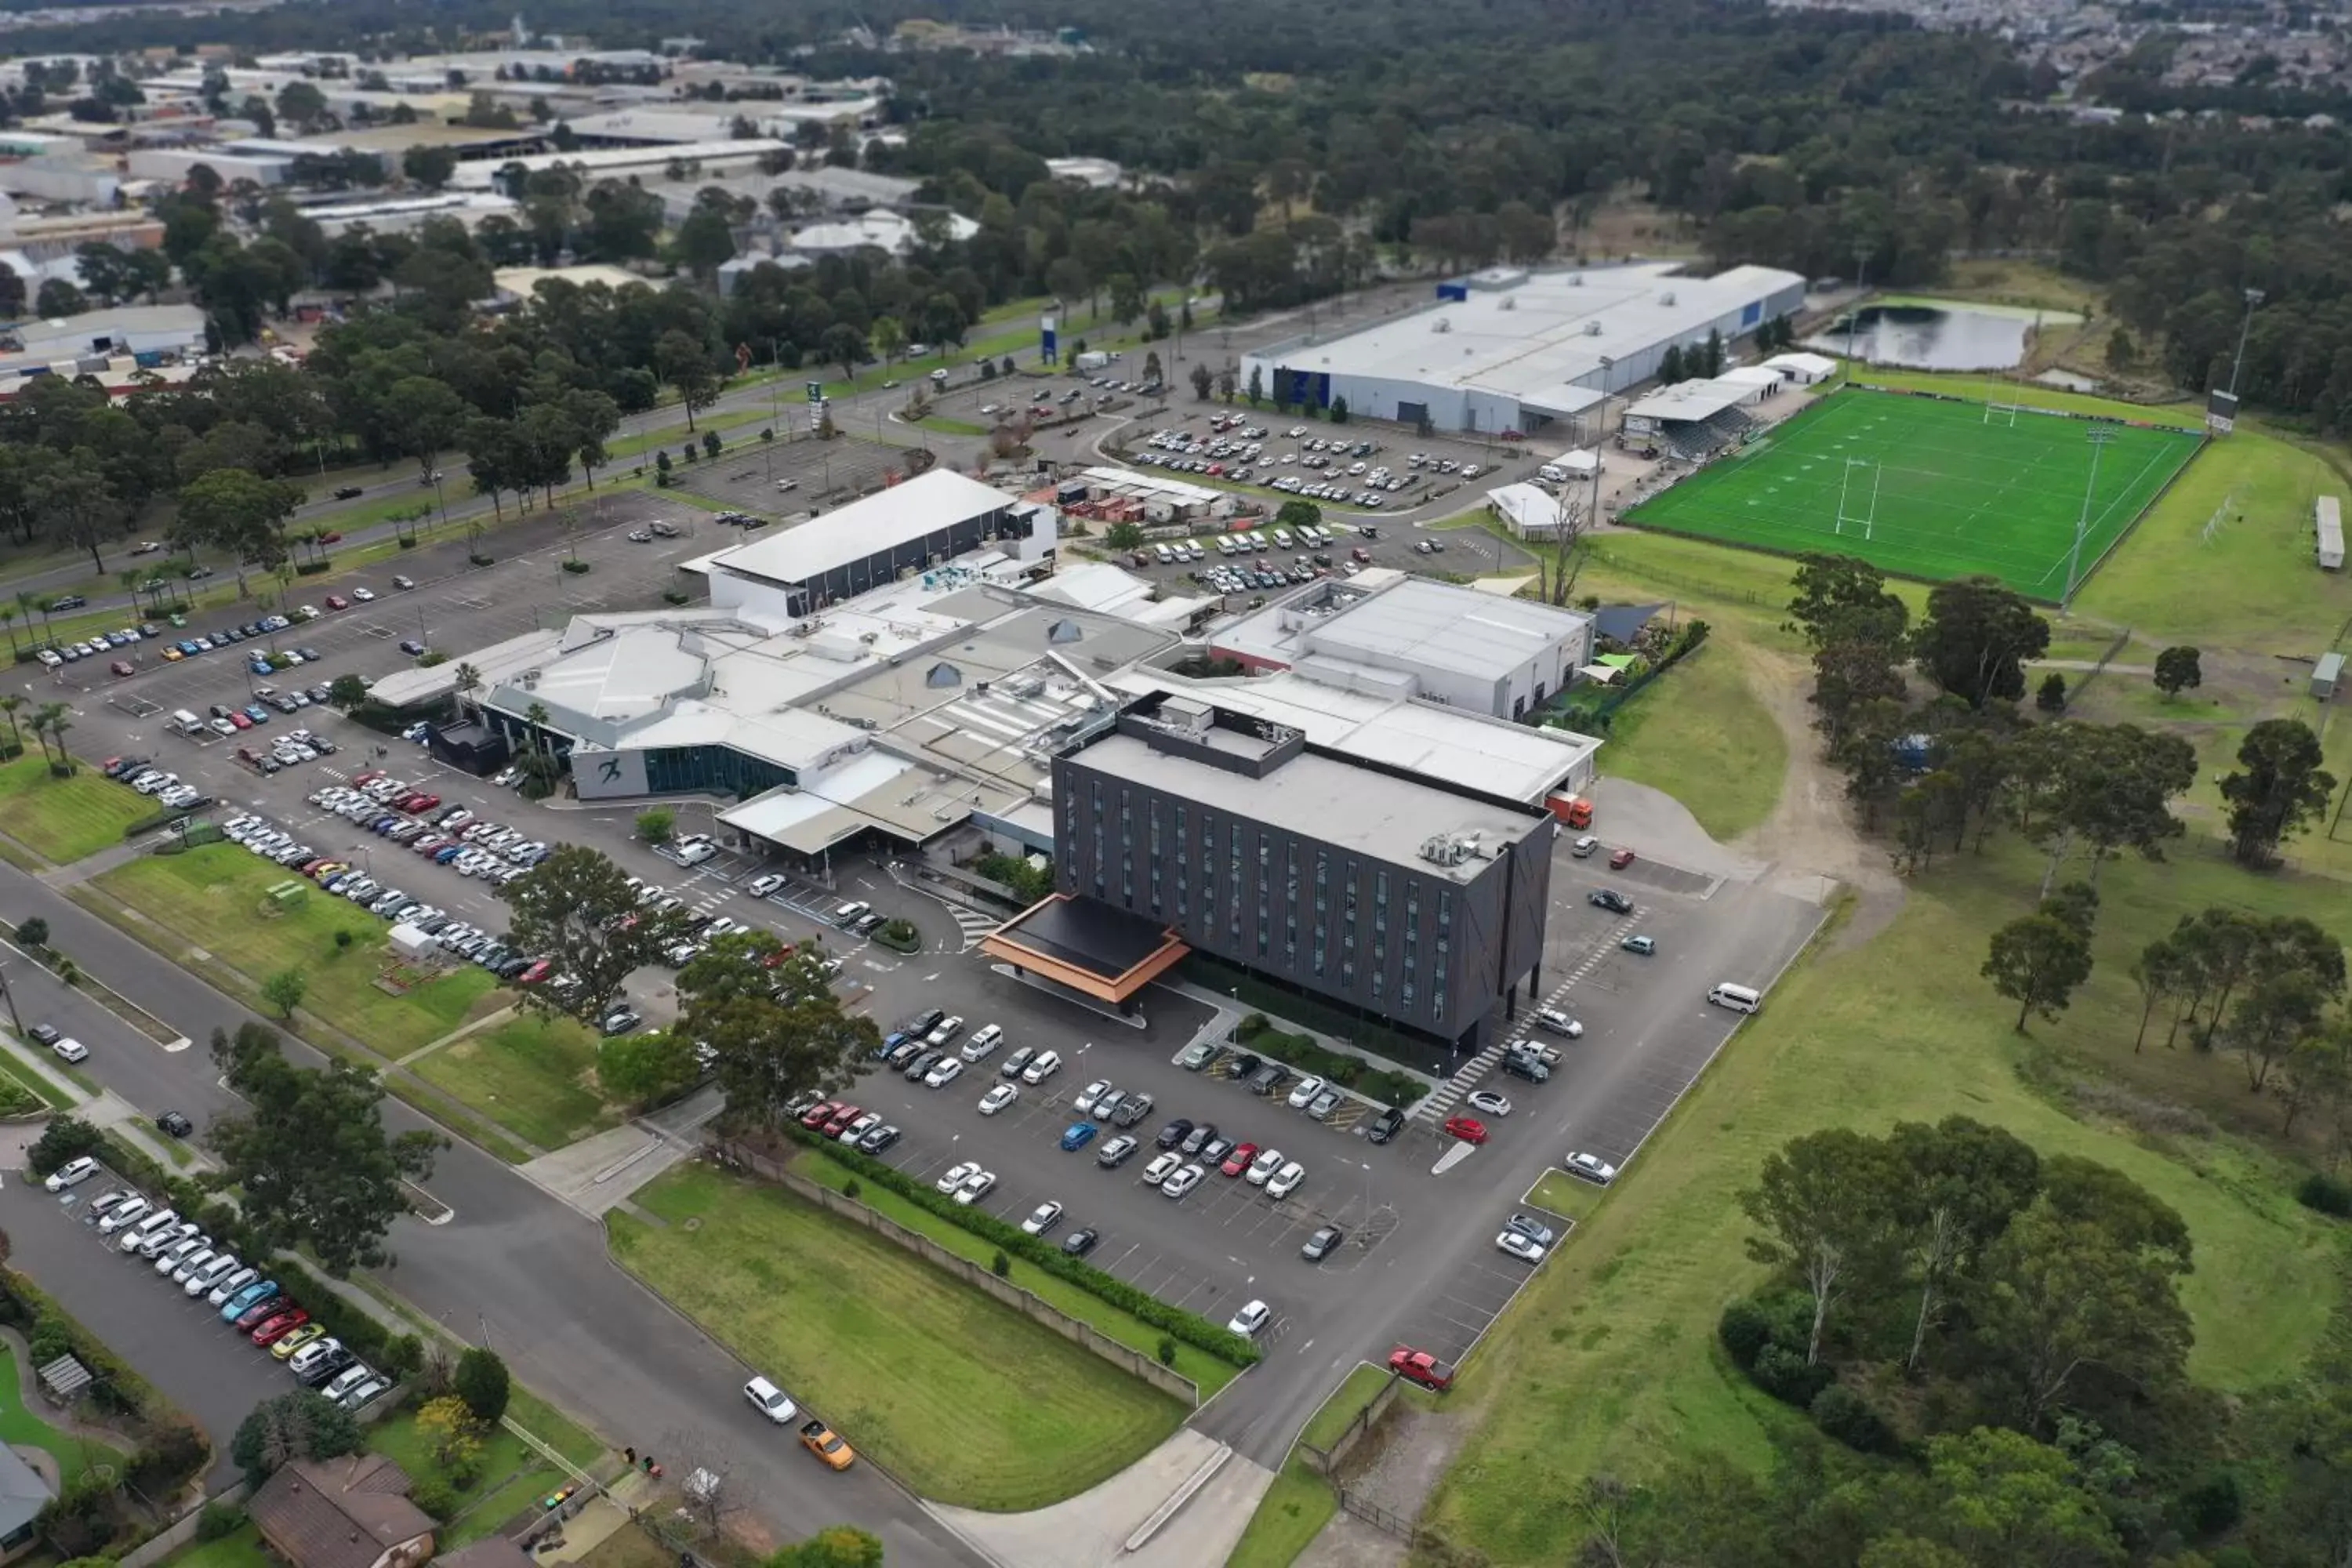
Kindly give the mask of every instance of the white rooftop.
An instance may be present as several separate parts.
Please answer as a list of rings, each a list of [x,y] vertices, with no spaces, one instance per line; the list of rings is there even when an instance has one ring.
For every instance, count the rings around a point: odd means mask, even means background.
[[[1104,684],[1131,696],[1166,690],[1300,730],[1312,743],[1450,783],[1470,783],[1484,792],[1538,805],[1554,787],[1590,763],[1602,742],[1562,729],[1528,727],[1457,709],[1370,691],[1349,690],[1286,671],[1242,679],[1196,680],[1146,665],[1107,677]]]
[[[1492,489],[1486,492],[1489,500],[1514,532],[1524,537],[1532,534],[1549,535],[1559,527],[1562,510],[1559,500],[1534,483],[1517,482]]]
[[[839,565],[872,555],[1016,503],[1016,498],[947,468],[937,468],[769,537],[757,540],[709,557],[710,568],[781,584],[798,584]]]
[[[457,188],[488,189],[493,186],[500,171],[518,164],[530,174],[559,167],[577,170],[591,180],[621,170],[667,165],[671,161],[709,165],[715,163],[734,164],[783,149],[787,143],[771,139],[744,139],[663,145],[576,150],[572,152],[532,154],[508,160],[484,159],[460,162],[449,183]]]
[[[1296,370],[1457,387],[1517,398],[1529,406],[1555,414],[1572,414],[1599,400],[1600,393],[1582,384],[1599,377],[1603,357],[1614,359],[1697,331],[1747,304],[1802,285],[1801,276],[1779,269],[1740,265],[1706,279],[1676,275],[1681,263],[1652,263],[1475,279],[1466,300],[1444,303],[1321,342],[1287,347],[1276,358]]]
[[[1645,418],[1673,422],[1696,422],[1751,400],[1756,391],[1754,382],[1719,378],[1684,382],[1663,388],[1629,405],[1624,414],[1627,418]]]
[[[1308,635],[1316,652],[1375,659],[1383,655],[1480,678],[1500,677],[1518,668],[1552,643],[1582,637],[1587,616],[1518,598],[1498,598],[1419,576],[1408,577],[1314,626]]]

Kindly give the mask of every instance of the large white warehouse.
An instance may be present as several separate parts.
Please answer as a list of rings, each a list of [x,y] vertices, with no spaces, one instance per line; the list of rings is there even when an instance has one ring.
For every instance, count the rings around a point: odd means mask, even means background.
[[[1244,378],[1255,371],[1274,400],[1321,407],[1342,396],[1354,415],[1455,431],[1533,431],[1554,420],[1573,418],[1612,394],[1654,377],[1668,346],[1702,344],[1713,331],[1728,342],[1801,306],[1805,281],[1796,273],[1753,266],[1737,267],[1706,279],[1680,275],[1678,262],[1537,273],[1497,268],[1438,286],[1438,299],[1427,308],[1344,335],[1321,339],[1311,333],[1268,345],[1244,359]]]

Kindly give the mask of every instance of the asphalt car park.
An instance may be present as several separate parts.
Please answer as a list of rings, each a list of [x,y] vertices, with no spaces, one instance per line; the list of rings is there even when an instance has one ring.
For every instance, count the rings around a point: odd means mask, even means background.
[[[808,437],[760,442],[752,426],[732,434],[719,457],[673,468],[673,484],[750,514],[772,516],[835,506],[883,489],[892,472],[905,473],[908,454],[901,447],[879,443],[851,430],[830,441]],[[720,529],[720,544],[705,543],[703,552],[730,542],[726,530]],[[762,537],[777,526],[772,523],[752,537]]]
[[[0,1209],[17,1268],[37,1278],[63,1308],[201,1424],[214,1441],[214,1465],[206,1479],[224,1486],[236,1475],[226,1450],[237,1425],[259,1401],[290,1392],[296,1385],[284,1366],[220,1321],[218,1310],[153,1274],[151,1262],[123,1254],[100,1237],[89,1211],[93,1200],[124,1184],[102,1174],[55,1196],[31,1182],[12,1182],[0,1188]]]

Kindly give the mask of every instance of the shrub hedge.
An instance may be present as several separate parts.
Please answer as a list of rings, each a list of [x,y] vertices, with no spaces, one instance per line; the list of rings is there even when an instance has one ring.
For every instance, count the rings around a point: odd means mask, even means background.
[[[2313,1172],[2303,1180],[2295,1192],[2299,1202],[2315,1211],[2339,1217],[2352,1217],[2352,1181],[2324,1172]]]
[[[1236,1366],[1249,1367],[1261,1358],[1249,1341],[1192,1312],[1181,1310],[1085,1262],[1064,1254],[1057,1244],[1031,1235],[975,1207],[957,1205],[929,1183],[911,1178],[893,1166],[824,1139],[811,1131],[787,1121],[782,1130],[795,1141],[820,1152],[863,1180],[877,1184],[991,1243],[1006,1253],[1079,1288],[1168,1334]]]
[[[1238,1030],[1242,1045],[1249,1050],[1351,1089],[1381,1103],[1398,1107],[1410,1106],[1428,1092],[1428,1086],[1408,1074],[1373,1067],[1365,1058],[1323,1047],[1311,1037],[1275,1029],[1263,1014],[1253,1014],[1244,1019]]]

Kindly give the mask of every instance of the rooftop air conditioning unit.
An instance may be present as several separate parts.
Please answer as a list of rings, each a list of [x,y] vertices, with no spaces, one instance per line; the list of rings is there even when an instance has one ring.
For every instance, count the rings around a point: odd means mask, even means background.
[[[1580,273],[1571,274],[1568,285],[1572,288],[1581,288],[1583,284],[1583,278]]]
[[[1516,299],[1506,296],[1501,301],[1498,308],[1502,310],[1508,311],[1516,309]]]
[[[1433,331],[1444,333],[1451,331],[1450,320],[1441,316],[1435,320],[1433,328]]]
[[[1676,295],[1672,291],[1666,291],[1660,296],[1661,306],[1672,308],[1676,304]]]
[[[1601,335],[1602,328],[1601,323],[1598,321],[1588,321],[1584,325],[1583,335],[1596,337]]]

